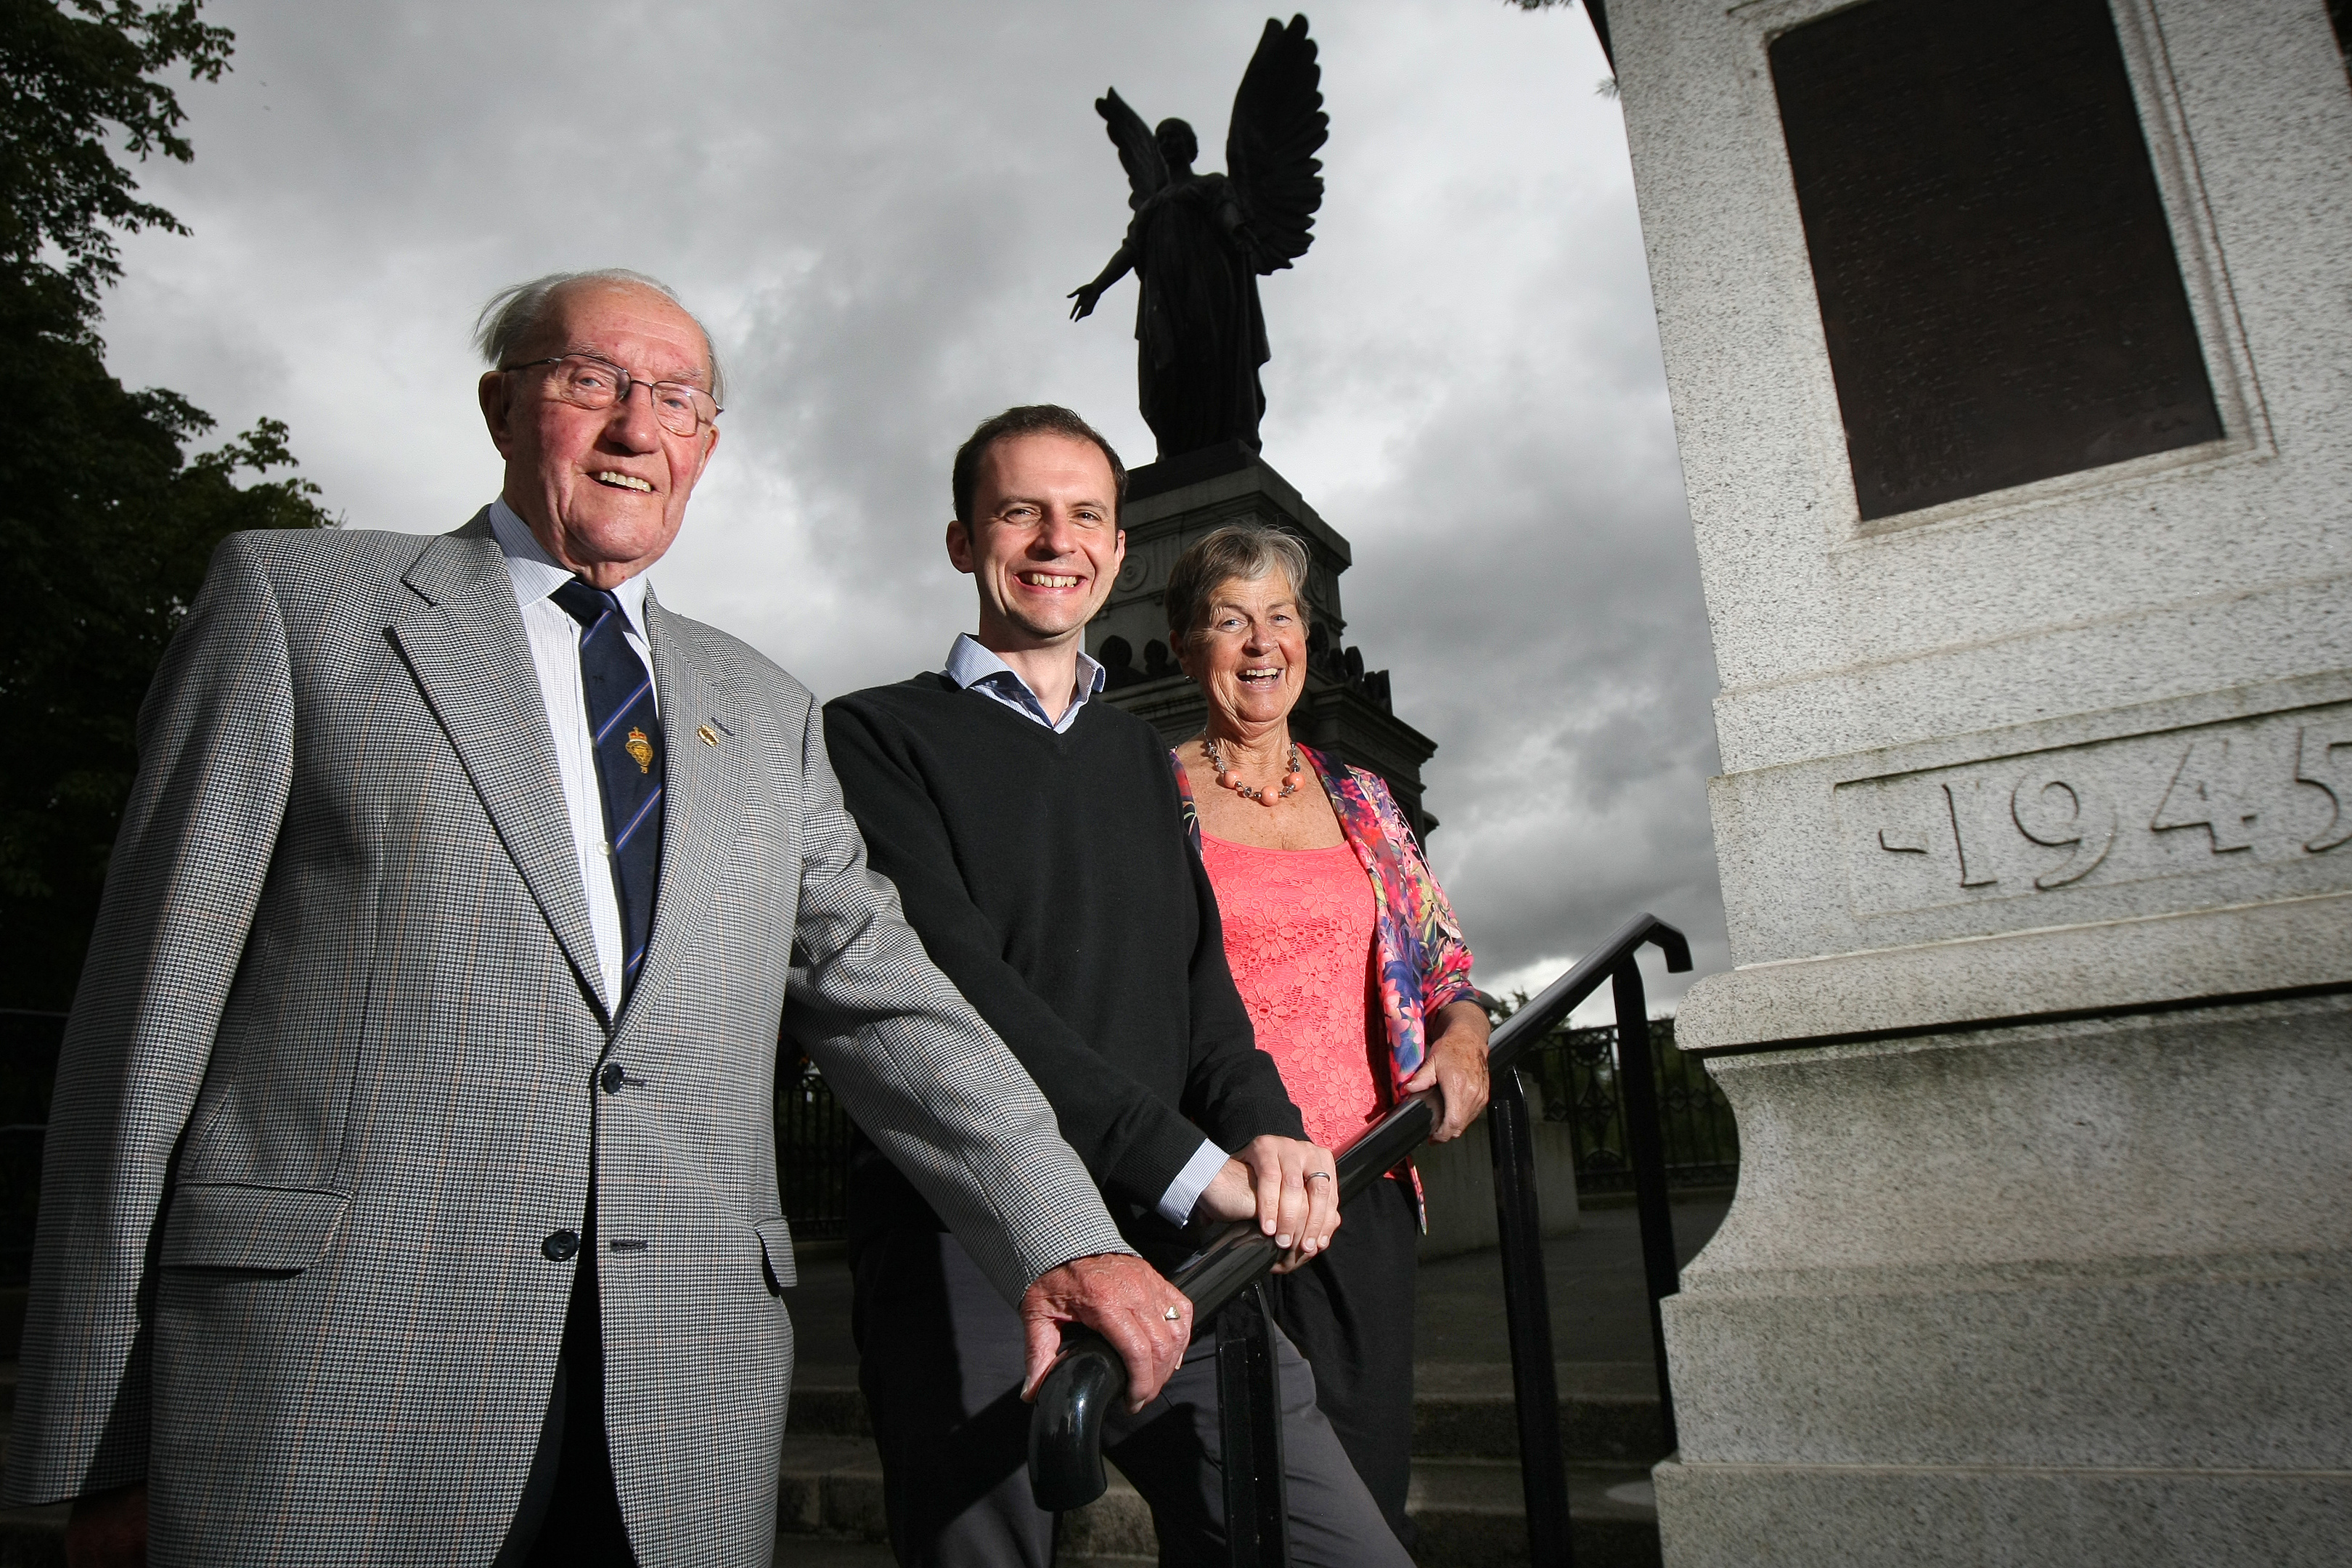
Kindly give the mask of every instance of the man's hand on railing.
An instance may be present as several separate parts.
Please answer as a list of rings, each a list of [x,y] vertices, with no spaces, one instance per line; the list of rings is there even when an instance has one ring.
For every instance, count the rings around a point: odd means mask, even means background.
[[[1327,1246],[1340,1223],[1334,1158],[1329,1151],[1302,1141],[1266,1135],[1258,1137],[1228,1160],[1202,1194],[1198,1206],[1218,1221],[1254,1220],[1285,1254],[1273,1271],[1285,1273],[1310,1260]]]
[[[1484,1007],[1473,1000],[1446,1005],[1437,1012],[1420,1069],[1402,1086],[1402,1094],[1412,1094],[1437,1088],[1443,1100],[1443,1114],[1430,1135],[1430,1142],[1444,1142],[1460,1135],[1484,1112],[1489,1097],[1488,1048],[1491,1023]]]
[[[1025,1371],[1021,1398],[1034,1400],[1038,1384],[1060,1352],[1063,1323],[1076,1322],[1099,1333],[1120,1356],[1128,1374],[1128,1410],[1132,1415],[1151,1400],[1181,1363],[1192,1332],[1192,1309],[1190,1300],[1138,1256],[1113,1254],[1078,1258],[1046,1272],[1029,1286],[1017,1307],[1025,1334]]]

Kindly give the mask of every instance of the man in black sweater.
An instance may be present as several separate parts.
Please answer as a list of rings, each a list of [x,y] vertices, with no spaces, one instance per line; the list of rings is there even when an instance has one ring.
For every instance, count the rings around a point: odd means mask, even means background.
[[[1126,475],[1108,443],[1067,409],[1033,405],[985,421],[956,456],[948,554],[978,587],[980,632],[957,637],[943,671],[839,698],[825,709],[827,748],[876,868],[890,879],[930,956],[1024,1062],[1132,1245],[1164,1271],[1188,1253],[1187,1222],[1255,1217],[1295,1263],[1319,1252],[1338,1223],[1330,1153],[1311,1144],[1233,984],[1209,879],[1183,836],[1167,750],[1150,724],[1094,700],[1104,678],[1080,643],[1125,557],[1117,509]],[[1024,1331],[915,1190],[874,1149],[854,1154],[848,1198],[862,1384],[882,1451],[891,1538],[900,1563],[963,1568],[1049,1568],[1054,1529],[1027,1488]],[[1152,1404],[1112,1420],[1106,1450],[1151,1504],[1166,1563],[1223,1561],[1213,1325],[1200,1325],[1188,1361]],[[1299,1564],[1408,1564],[1314,1402],[1312,1373],[1285,1340],[1279,1349],[1292,1550]]]

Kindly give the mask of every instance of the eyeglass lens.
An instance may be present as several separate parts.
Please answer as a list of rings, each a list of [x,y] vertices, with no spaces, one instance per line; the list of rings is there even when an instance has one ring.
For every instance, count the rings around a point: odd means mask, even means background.
[[[656,419],[674,435],[691,435],[718,412],[716,405],[700,390],[675,382],[638,383],[621,368],[587,358],[566,358],[552,368],[550,387],[563,400],[588,410],[606,410],[637,384],[647,384]]]

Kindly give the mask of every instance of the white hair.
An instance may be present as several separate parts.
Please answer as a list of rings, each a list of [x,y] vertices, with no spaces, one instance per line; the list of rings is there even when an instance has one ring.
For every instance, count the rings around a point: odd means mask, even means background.
[[[1226,584],[1235,580],[1255,582],[1279,570],[1286,578],[1302,625],[1308,619],[1307,592],[1310,563],[1307,548],[1292,534],[1257,521],[1221,525],[1188,546],[1171,568],[1162,598],[1174,647],[1185,647],[1206,627],[1215,594]]]
[[[557,295],[567,288],[592,283],[651,289],[686,310],[676,291],[659,279],[628,268],[610,268],[551,273],[502,289],[491,297],[478,316],[473,336],[477,347],[491,368],[499,368],[543,325]],[[685,311],[704,337],[712,399],[723,406],[726,401],[725,379],[708,330],[690,311]]]

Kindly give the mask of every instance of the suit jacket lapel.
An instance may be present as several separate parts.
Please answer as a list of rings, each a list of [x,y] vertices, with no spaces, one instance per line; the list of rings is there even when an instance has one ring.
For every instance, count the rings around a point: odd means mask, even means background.
[[[740,704],[729,689],[709,680],[687,654],[671,616],[648,594],[646,617],[667,750],[662,846],[654,921],[647,953],[623,1021],[642,1010],[643,999],[658,994],[690,958],[701,926],[710,917],[714,890],[742,819],[742,803],[749,774]]]
[[[602,1006],[597,959],[567,805],[563,799],[543,699],[509,579],[484,510],[465,529],[433,539],[403,580],[427,602],[394,624],[392,635],[457,751],[507,849],[587,992]]]

